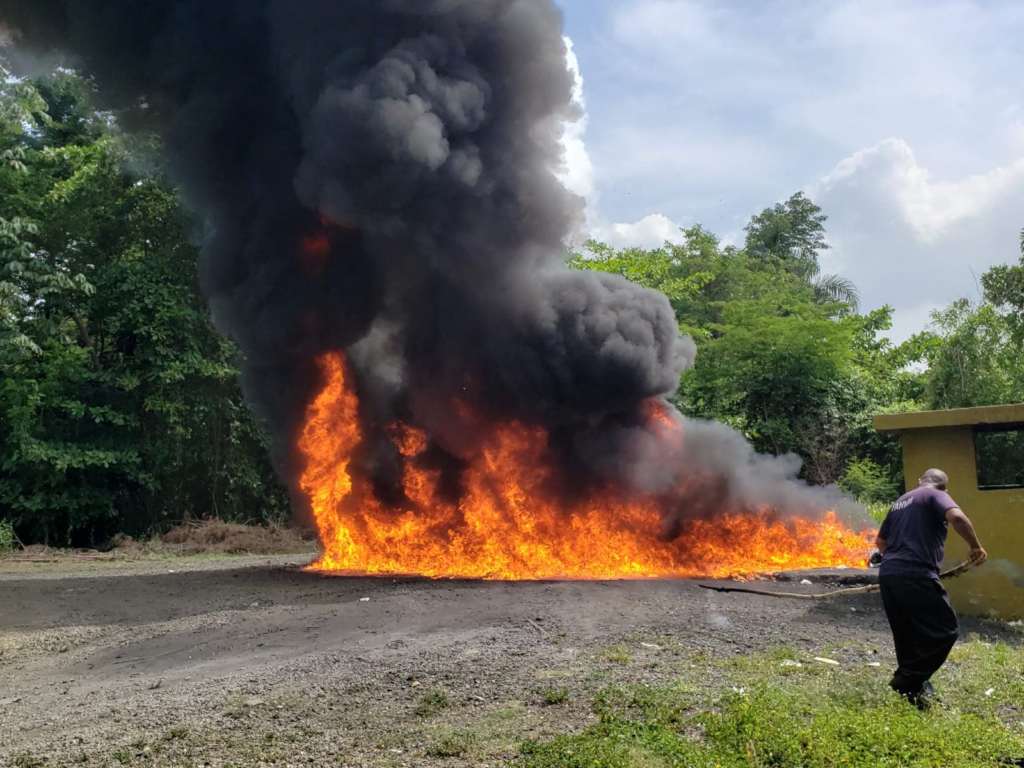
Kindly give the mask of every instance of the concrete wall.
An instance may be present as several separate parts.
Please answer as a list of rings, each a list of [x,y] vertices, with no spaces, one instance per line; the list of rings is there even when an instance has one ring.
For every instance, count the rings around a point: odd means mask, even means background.
[[[945,583],[957,611],[973,615],[992,615],[1007,619],[1024,619],[1024,489],[982,491],[978,489],[973,426],[949,426],[907,430],[900,433],[908,490],[916,486],[917,480],[928,468],[937,467],[947,472],[950,480],[949,493],[974,523],[978,536],[989,555],[989,562],[957,579]],[[967,546],[954,531],[950,528],[946,552],[946,565],[954,565],[966,558]]]

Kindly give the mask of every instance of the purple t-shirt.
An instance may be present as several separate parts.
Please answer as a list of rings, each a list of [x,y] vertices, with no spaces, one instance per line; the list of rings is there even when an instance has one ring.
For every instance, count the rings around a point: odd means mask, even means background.
[[[879,537],[888,544],[878,573],[887,575],[937,576],[941,567],[948,527],[945,515],[948,510],[958,506],[947,493],[931,487],[923,486],[910,491],[893,504],[879,532]]]

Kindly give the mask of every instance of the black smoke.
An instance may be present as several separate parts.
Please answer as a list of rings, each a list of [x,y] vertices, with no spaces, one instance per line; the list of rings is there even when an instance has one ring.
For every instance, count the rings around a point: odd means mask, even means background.
[[[398,419],[423,427],[431,437],[434,460],[454,478],[449,485],[457,495],[459,467],[477,448],[481,435],[457,417],[456,401],[489,421],[519,420],[548,428],[566,494],[610,478],[649,493],[668,493],[668,518],[765,503],[785,509],[820,506],[823,501],[792,481],[797,465],[755,457],[741,437],[716,425],[688,424],[683,448],[672,456],[643,426],[644,401],[672,392],[696,354],[665,297],[614,276],[564,270],[564,240],[581,222],[582,203],[557,181],[563,125],[576,118],[559,10],[546,0],[0,0],[0,17],[26,51],[66,53],[68,64],[96,78],[108,107],[119,109],[124,123],[157,128],[163,135],[170,165],[188,203],[205,224],[201,279],[218,325],[239,342],[248,359],[244,377],[248,397],[274,430],[281,470],[292,480],[301,468],[292,450],[308,403],[321,385],[316,359],[325,352],[344,349],[354,367],[370,440],[360,463],[382,492],[396,488],[397,458],[385,428]],[[690,499],[671,496],[682,480]]]

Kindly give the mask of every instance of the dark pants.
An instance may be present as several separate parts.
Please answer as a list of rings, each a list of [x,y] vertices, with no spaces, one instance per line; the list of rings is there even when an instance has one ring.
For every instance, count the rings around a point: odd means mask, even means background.
[[[959,622],[941,582],[937,578],[894,575],[882,575],[879,580],[884,608],[893,634],[898,668],[890,684],[893,689],[903,695],[914,697],[920,694],[925,684],[946,660],[959,635]]]

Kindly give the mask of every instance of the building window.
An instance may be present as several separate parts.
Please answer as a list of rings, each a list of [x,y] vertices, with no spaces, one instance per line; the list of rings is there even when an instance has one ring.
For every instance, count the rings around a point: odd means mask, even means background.
[[[978,474],[978,486],[980,490],[994,490],[1024,488],[1024,429],[1020,426],[1005,428],[978,428],[975,432],[976,461]]]

